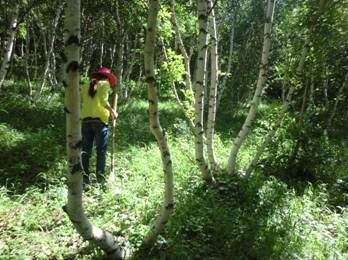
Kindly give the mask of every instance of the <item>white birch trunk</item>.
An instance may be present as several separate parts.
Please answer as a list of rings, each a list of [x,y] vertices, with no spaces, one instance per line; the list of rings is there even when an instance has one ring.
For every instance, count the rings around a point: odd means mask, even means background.
[[[210,165],[213,170],[219,169],[217,159],[215,155],[214,146],[214,137],[215,127],[216,111],[217,93],[218,71],[218,48],[217,33],[215,17],[215,11],[211,0],[208,0],[208,6],[211,11],[211,17],[209,27],[210,31],[211,47],[210,51],[211,55],[211,79],[209,98],[209,103],[207,129],[207,146],[208,158]]]
[[[43,78],[39,88],[35,96],[34,101],[37,101],[40,97],[42,93],[44,87],[46,83],[47,75],[49,71],[51,56],[54,50],[54,46],[56,33],[56,29],[58,25],[59,19],[63,8],[63,4],[57,7],[56,14],[53,24],[52,29],[52,33],[48,51],[47,52],[46,45],[45,43],[44,45],[45,47],[46,59],[43,76]]]
[[[10,32],[5,49],[4,56],[2,60],[0,71],[0,89],[1,89],[7,74],[9,68],[10,60],[12,53],[14,45],[16,33],[17,31],[17,22],[19,9],[19,5],[17,3],[14,8],[14,12],[12,17],[11,19],[10,26],[9,28]]]
[[[156,84],[155,74],[154,55],[157,27],[157,16],[160,6],[160,0],[149,0],[149,5],[147,29],[146,34],[144,56],[144,64],[146,81],[148,84],[149,117],[149,122],[151,130],[156,139],[161,154],[165,183],[165,189],[164,198],[161,210],[156,219],[153,227],[146,236],[144,240],[144,245],[151,245],[162,231],[169,218],[174,206],[173,195],[173,186],[174,188],[173,180],[172,163],[168,145],[166,140],[164,131],[160,125],[158,105],[158,90]]]
[[[198,44],[198,55],[196,67],[196,77],[194,85],[195,95],[195,155],[196,161],[202,174],[203,179],[209,182],[213,182],[214,180],[212,174],[204,157],[204,141],[203,116],[204,96],[204,92],[206,69],[207,64],[208,25],[207,4],[207,0],[197,0],[198,16],[199,29]]]
[[[65,41],[65,55],[67,59],[64,69],[66,76],[65,83],[66,89],[65,100],[66,122],[66,129],[68,165],[69,174],[68,175],[68,198],[67,205],[63,206],[63,210],[66,212],[79,234],[85,239],[97,245],[103,249],[110,258],[115,259],[121,259],[124,253],[117,244],[113,235],[97,227],[90,222],[84,212],[82,201],[82,177],[81,154],[81,146],[82,142],[81,133],[79,79],[79,55],[80,33],[80,0],[71,0],[67,2],[65,18],[64,43]]]
[[[268,0],[267,9],[266,22],[264,28],[264,39],[262,53],[260,69],[258,78],[256,88],[253,99],[250,105],[250,109],[247,117],[240,131],[233,144],[229,158],[227,169],[229,174],[235,173],[237,155],[240,148],[242,144],[250,130],[252,122],[254,121],[258,108],[261,99],[263,87],[266,80],[267,73],[268,67],[268,60],[271,41],[271,33],[273,17],[275,4],[274,0]]]
[[[102,21],[102,28],[101,28],[102,30],[100,40],[101,40],[100,47],[99,65],[99,67],[102,67],[103,65],[104,49],[104,21]]]
[[[54,49],[52,52],[52,57],[51,55],[52,60],[51,73],[52,80],[54,85],[57,86],[58,84],[56,74],[56,55]]]

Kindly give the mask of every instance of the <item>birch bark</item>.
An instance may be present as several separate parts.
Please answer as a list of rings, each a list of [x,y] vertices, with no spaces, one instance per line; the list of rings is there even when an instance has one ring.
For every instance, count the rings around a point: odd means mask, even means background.
[[[9,68],[10,60],[12,53],[14,45],[16,33],[17,31],[19,6],[17,3],[14,8],[14,12],[10,22],[10,26],[9,28],[10,32],[6,45],[4,55],[1,66],[0,71],[0,91],[7,74]]]
[[[209,24],[211,44],[210,50],[211,58],[211,74],[210,83],[209,103],[207,129],[207,146],[208,158],[211,169],[216,170],[219,168],[214,148],[215,118],[216,119],[217,92],[218,72],[218,48],[217,33],[215,17],[215,12],[214,7],[211,0],[208,0],[208,7],[211,12],[210,24]]]
[[[156,219],[153,227],[146,236],[144,242],[145,245],[149,245],[154,242],[158,235],[163,231],[164,227],[168,220],[174,206],[173,195],[173,177],[171,156],[164,131],[161,126],[159,119],[158,100],[158,90],[156,84],[154,58],[154,54],[157,29],[157,16],[160,6],[160,0],[149,0],[149,6],[147,26],[144,55],[144,64],[146,81],[148,85],[149,115],[149,122],[151,130],[156,139],[161,155],[165,181],[165,190],[163,204],[160,212]]]
[[[203,117],[204,95],[204,90],[207,61],[208,27],[207,0],[197,0],[198,15],[199,29],[198,44],[198,55],[196,67],[196,77],[194,85],[195,95],[195,155],[196,161],[200,170],[202,174],[203,179],[209,182],[213,182],[214,179],[206,161],[204,157],[204,140]]]
[[[258,78],[256,88],[253,99],[250,105],[250,109],[247,117],[240,131],[233,144],[229,158],[227,169],[228,173],[231,174],[235,172],[237,155],[240,148],[242,144],[250,130],[252,122],[254,121],[258,108],[261,99],[263,87],[266,80],[267,73],[268,67],[268,61],[271,39],[271,33],[275,2],[274,0],[268,0],[267,9],[266,22],[264,28],[264,39],[262,53],[260,69]]]
[[[64,37],[66,62],[64,68],[66,74],[65,85],[66,86],[65,95],[66,127],[66,143],[68,163],[68,199],[67,203],[63,208],[79,234],[85,239],[97,245],[103,249],[110,258],[115,259],[120,259],[124,256],[124,252],[117,244],[113,235],[97,227],[90,222],[84,212],[82,201],[82,178],[81,155],[81,146],[82,142],[81,133],[80,110],[79,75],[79,60],[80,30],[80,0],[71,0],[67,2],[65,17],[65,24]]]

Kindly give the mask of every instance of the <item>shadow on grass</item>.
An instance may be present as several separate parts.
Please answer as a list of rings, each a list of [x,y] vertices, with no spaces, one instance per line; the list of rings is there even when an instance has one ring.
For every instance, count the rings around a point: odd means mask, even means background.
[[[30,104],[28,99],[14,94],[12,96],[8,96],[5,101],[2,96],[3,105],[0,111],[0,132],[2,136],[0,138],[0,160],[1,164],[0,169],[0,185],[5,186],[11,191],[18,193],[24,192],[26,188],[30,186],[45,187],[48,182],[59,178],[62,173],[61,171],[55,171],[60,164],[64,165],[65,149],[65,120],[63,111],[58,110],[58,104],[42,103],[35,105]]]
[[[0,185],[5,186],[11,191],[18,193],[23,193],[28,186],[36,186],[41,188],[45,187],[48,183],[55,179],[59,179],[60,172],[53,171],[60,165],[64,165],[64,148],[59,141],[59,137],[56,136],[51,132],[55,130],[46,130],[38,130],[38,132],[26,132],[23,139],[19,140],[14,144],[10,144],[3,141],[0,145],[0,161],[2,162],[0,168]]]
[[[269,259],[276,256],[281,247],[280,242],[284,238],[287,226],[277,230],[268,229],[268,223],[277,209],[282,203],[287,191],[286,186],[278,184],[274,179],[268,180],[264,178],[255,179],[251,182],[231,177],[219,177],[218,184],[212,188],[203,184],[199,185],[194,184],[195,180],[188,184],[187,189],[191,190],[188,196],[178,198],[174,212],[167,227],[164,235],[150,252],[142,250],[136,255],[135,259]],[[271,188],[273,192],[262,194],[261,190]],[[197,187],[192,189],[192,185]]]

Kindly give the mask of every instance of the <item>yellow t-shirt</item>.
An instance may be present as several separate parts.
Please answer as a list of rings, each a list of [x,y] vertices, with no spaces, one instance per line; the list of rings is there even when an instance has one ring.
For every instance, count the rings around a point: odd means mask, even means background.
[[[88,92],[89,88],[89,84],[83,85],[81,89],[81,119],[88,117],[96,118],[100,118],[103,123],[108,124],[109,116],[110,113],[106,107],[110,106],[109,105],[108,99],[109,97],[109,93],[111,90],[109,83],[105,80],[106,81],[99,81],[98,84],[95,96],[93,98],[89,96]]]

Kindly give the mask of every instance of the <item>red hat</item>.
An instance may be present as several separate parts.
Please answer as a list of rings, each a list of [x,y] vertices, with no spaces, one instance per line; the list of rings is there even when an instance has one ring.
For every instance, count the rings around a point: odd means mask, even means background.
[[[100,67],[98,71],[99,72],[94,72],[90,74],[90,78],[91,76],[92,78],[99,74],[103,75],[107,77],[110,84],[112,86],[116,85],[117,81],[117,79],[115,75],[111,73],[111,72],[108,68],[104,67]]]

